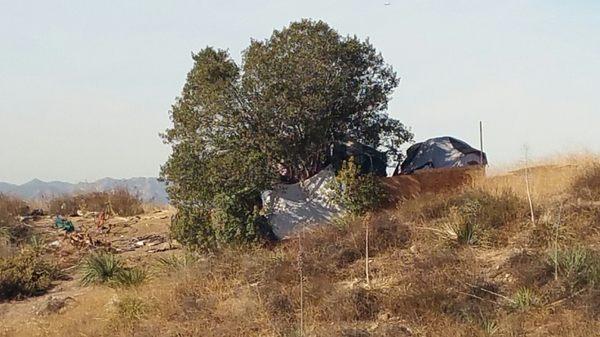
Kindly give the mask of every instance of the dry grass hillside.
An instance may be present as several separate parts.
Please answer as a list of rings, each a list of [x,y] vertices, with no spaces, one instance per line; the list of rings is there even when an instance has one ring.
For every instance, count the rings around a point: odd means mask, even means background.
[[[71,281],[59,281],[55,289],[42,297],[0,304],[0,336],[288,336],[394,337],[409,336],[600,336],[600,167],[594,158],[579,158],[560,162],[482,179],[460,190],[429,194],[401,201],[396,206],[364,218],[344,218],[328,226],[306,231],[301,238],[266,247],[228,248],[207,257],[178,250],[159,253],[117,254],[126,271],[143,270],[144,275],[113,283],[105,281],[82,287],[80,281],[86,269],[76,268],[69,270]],[[49,296],[67,296],[71,299],[52,312],[36,312],[36,308],[49,301]],[[370,282],[365,281],[365,229],[367,224],[370,232],[369,266]],[[528,177],[534,213],[531,219],[525,176]],[[153,226],[167,226],[169,220],[165,219]]]

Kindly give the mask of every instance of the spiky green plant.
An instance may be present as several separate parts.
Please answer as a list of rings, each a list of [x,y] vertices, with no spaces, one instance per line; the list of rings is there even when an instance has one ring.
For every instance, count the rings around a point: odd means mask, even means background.
[[[537,296],[534,291],[529,288],[525,287],[518,289],[512,298],[512,304],[513,308],[520,310],[524,310],[539,303],[539,300]]]
[[[600,254],[597,252],[585,247],[579,246],[562,250],[554,251],[550,253],[549,265],[557,266],[559,273],[568,283],[568,287],[573,291],[585,286],[590,286],[594,287],[600,285]]]
[[[37,235],[33,235],[29,240],[29,246],[31,250],[37,254],[39,254],[43,252],[45,247],[45,242],[43,238]]]
[[[116,273],[115,277],[112,281],[114,285],[125,287],[130,287],[139,285],[143,283],[147,278],[147,273],[145,269],[136,267],[124,269]]]
[[[493,320],[485,318],[482,318],[481,325],[481,327],[486,337],[487,336],[493,336],[497,333],[499,332],[499,327],[497,322]]]
[[[110,253],[102,251],[91,253],[84,261],[81,268],[82,270],[82,274],[81,283],[86,286],[93,284],[101,284],[111,282],[116,278],[118,274],[123,272],[124,268],[120,260],[114,255]]]
[[[472,223],[464,223],[460,227],[456,229],[456,233],[457,239],[460,244],[471,245],[477,243],[477,225]]]

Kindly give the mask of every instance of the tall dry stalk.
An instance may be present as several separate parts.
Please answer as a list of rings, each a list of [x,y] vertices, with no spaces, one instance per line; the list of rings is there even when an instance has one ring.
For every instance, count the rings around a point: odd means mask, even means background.
[[[304,222],[298,235],[298,266],[300,281],[300,337],[304,337],[304,307],[303,284],[303,248],[302,243],[304,228]]]
[[[531,193],[529,175],[528,154],[528,149],[526,145],[525,150],[525,175],[526,191],[529,204],[530,211],[531,217],[532,225],[535,226],[535,218]]]
[[[365,267],[366,283],[369,288],[370,286],[370,272],[369,251],[369,225],[371,217],[370,213],[366,215],[364,220],[365,224]]]
[[[563,203],[561,202],[559,209],[558,217],[557,221],[555,225],[555,229],[554,248],[554,272],[555,280],[558,280],[558,247],[559,231],[561,223]]]

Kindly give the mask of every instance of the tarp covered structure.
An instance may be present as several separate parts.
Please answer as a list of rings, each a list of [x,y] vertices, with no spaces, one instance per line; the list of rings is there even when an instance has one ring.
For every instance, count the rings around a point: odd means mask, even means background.
[[[487,159],[485,153],[472,147],[465,142],[452,137],[439,137],[426,140],[426,141],[412,145],[407,151],[407,157],[396,169],[393,175],[404,174],[409,174],[421,169],[436,168],[463,167],[473,165],[487,165]]]
[[[273,190],[269,190],[262,193],[262,200],[264,209],[267,214],[267,218],[272,228],[274,234],[280,239],[288,237],[302,227],[326,223],[339,215],[342,210],[330,200],[330,193],[329,183],[335,178],[335,173],[332,167],[329,166],[312,177],[300,183],[292,184],[279,184]]]
[[[354,142],[347,142],[335,144],[332,149],[331,160],[333,166],[337,171],[341,166],[343,161],[350,158],[354,158],[355,163],[359,165],[362,174],[372,173],[378,176],[387,176],[387,155],[370,146]]]

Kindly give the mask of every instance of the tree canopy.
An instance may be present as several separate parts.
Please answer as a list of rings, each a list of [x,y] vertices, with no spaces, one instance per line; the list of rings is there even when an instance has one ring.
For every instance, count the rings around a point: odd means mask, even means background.
[[[280,30],[275,30],[269,39],[253,40],[243,54],[242,65],[237,65],[226,51],[208,47],[193,55],[194,65],[188,76],[181,95],[176,101],[170,113],[173,126],[163,134],[164,141],[172,146],[172,154],[162,169],[161,176],[167,183],[171,200],[185,218],[178,221],[186,227],[177,231],[186,233],[186,240],[197,241],[196,235],[218,241],[247,240],[255,235],[256,212],[260,207],[260,191],[271,187],[283,169],[295,179],[303,179],[317,172],[325,165],[330,147],[337,142],[355,141],[384,150],[393,157],[398,157],[398,146],[412,139],[410,131],[386,113],[389,97],[399,81],[393,69],[368,41],[362,41],[354,36],[342,36],[322,21],[302,20]]]

